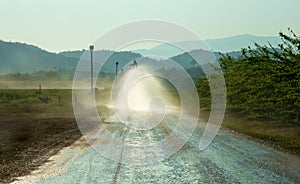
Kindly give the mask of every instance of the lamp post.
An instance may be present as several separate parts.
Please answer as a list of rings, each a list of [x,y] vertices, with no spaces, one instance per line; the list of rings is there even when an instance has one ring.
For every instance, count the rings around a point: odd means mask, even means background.
[[[116,62],[116,72],[115,73],[116,77],[115,75],[116,79],[116,84],[117,82],[117,78],[118,70],[118,66],[119,62]]]
[[[93,91],[93,55],[94,45],[90,45],[89,48],[90,48],[91,60],[91,91]]]
[[[119,62],[116,62],[116,76],[117,78],[118,70],[118,66]]]

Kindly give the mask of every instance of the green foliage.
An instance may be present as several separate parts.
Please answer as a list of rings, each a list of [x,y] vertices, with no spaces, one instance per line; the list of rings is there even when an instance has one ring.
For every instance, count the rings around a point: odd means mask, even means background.
[[[226,83],[228,99],[228,105],[229,109],[245,114],[251,118],[260,118],[276,120],[287,122],[300,122],[300,69],[300,39],[293,31],[289,30],[291,36],[281,32],[279,33],[284,43],[277,46],[280,48],[275,48],[271,45],[267,46],[263,46],[256,44],[255,50],[249,47],[246,49],[242,49],[243,57],[239,60],[231,58],[229,56],[221,58],[221,65],[224,71]]]
[[[211,95],[209,86],[209,82],[208,82],[207,78],[199,78],[196,84],[198,90],[200,101],[200,107],[203,111],[204,110],[210,109],[211,101]]]

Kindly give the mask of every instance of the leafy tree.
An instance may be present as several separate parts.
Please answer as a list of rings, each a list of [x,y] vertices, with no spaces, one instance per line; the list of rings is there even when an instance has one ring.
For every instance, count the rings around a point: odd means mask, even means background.
[[[293,31],[289,29],[289,35],[281,32],[279,34],[283,41],[283,44],[279,44],[277,49],[270,44],[267,46],[263,46],[256,44],[254,49],[249,47],[242,50],[242,57],[238,59],[231,58],[230,56],[226,56],[220,59],[222,68],[224,72],[226,82],[228,103],[227,107],[233,111],[244,114],[251,118],[260,118],[277,120],[287,122],[295,122],[300,123],[300,39]],[[199,81],[198,87],[203,89],[205,84],[201,78]],[[200,99],[208,96],[205,92],[200,93]],[[209,91],[208,87],[205,88]]]

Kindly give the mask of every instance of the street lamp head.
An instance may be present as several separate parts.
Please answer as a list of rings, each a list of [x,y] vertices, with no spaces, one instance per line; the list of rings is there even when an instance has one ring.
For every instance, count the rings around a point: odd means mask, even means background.
[[[89,47],[91,51],[94,50],[94,45],[90,45]]]
[[[118,63],[120,62],[116,62],[116,65],[120,64]]]

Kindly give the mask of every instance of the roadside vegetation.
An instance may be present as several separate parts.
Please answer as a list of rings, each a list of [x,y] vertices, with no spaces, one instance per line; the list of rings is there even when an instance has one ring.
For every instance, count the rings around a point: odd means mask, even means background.
[[[300,39],[290,28],[288,35],[281,32],[279,34],[284,42],[276,47],[271,45],[263,46],[256,44],[256,48],[249,48],[242,49],[242,58],[236,59],[225,55],[219,60],[224,73],[227,91],[227,113],[224,121],[223,126],[251,136],[265,140],[297,153],[300,154]],[[202,106],[202,110],[210,110],[210,94],[208,82],[205,78],[200,78],[197,84],[199,90]]]

